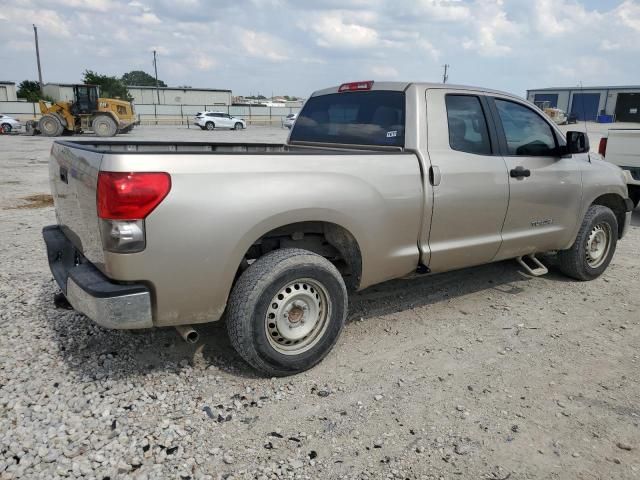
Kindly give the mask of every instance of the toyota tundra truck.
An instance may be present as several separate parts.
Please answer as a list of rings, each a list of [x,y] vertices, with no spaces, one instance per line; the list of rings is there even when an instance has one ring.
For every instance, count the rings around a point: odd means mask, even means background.
[[[596,279],[606,269],[629,224],[631,205],[622,169],[607,162],[588,158],[589,144],[585,133],[569,131],[565,136],[536,106],[514,95],[488,89],[436,84],[364,81],[347,83],[313,93],[302,109],[285,144],[91,141],[54,141],[48,170],[58,223],[43,230],[52,275],[71,306],[105,328],[122,329],[175,326],[187,341],[198,341],[194,325],[225,319],[231,343],[246,362],[269,376],[295,374],[316,365],[334,347],[347,318],[348,294],[387,280],[414,275],[428,275],[514,258],[526,273],[539,276],[548,270],[536,255],[551,254],[562,273],[581,281]]]

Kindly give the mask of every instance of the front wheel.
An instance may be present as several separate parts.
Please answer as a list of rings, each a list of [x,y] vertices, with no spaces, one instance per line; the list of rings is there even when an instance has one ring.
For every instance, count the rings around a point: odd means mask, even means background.
[[[105,115],[99,115],[93,119],[92,124],[92,128],[94,132],[97,136],[104,137],[112,137],[116,135],[118,131],[118,127],[115,121],[112,117]]]
[[[618,234],[618,224],[615,214],[607,207],[599,205],[592,205],[587,211],[575,241],[571,248],[558,252],[558,267],[566,275],[581,281],[593,280],[601,275],[609,265],[616,249]]]
[[[242,130],[244,127],[242,123],[238,122],[234,124],[234,130]]]
[[[227,327],[231,343],[244,360],[258,370],[270,376],[285,376],[305,371],[320,362],[334,346],[342,330],[346,319],[348,300],[345,284],[338,270],[326,259],[309,251],[298,249],[280,249],[272,252],[258,259],[241,275],[231,293],[228,306]]]
[[[5,123],[3,123],[0,127],[3,133],[7,134],[11,133],[12,129],[12,128],[11,124]]]

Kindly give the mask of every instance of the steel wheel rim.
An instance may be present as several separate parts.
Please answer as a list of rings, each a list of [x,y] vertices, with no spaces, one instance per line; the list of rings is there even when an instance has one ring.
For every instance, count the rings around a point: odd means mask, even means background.
[[[604,222],[594,226],[591,231],[588,237],[586,247],[586,260],[588,265],[592,268],[597,268],[602,265],[608,256],[611,246],[611,240],[612,234],[610,225]]]
[[[281,354],[290,355],[296,355],[311,349],[323,336],[327,329],[332,308],[327,290],[319,281],[305,278],[290,282],[280,289],[272,299],[265,315],[265,333],[272,348]]]

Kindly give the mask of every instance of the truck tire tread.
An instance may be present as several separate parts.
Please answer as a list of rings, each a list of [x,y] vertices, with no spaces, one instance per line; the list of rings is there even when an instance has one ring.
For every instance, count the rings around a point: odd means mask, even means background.
[[[616,248],[618,227],[615,214],[607,207],[599,205],[591,205],[587,211],[580,227],[579,231],[573,244],[569,249],[558,252],[557,261],[557,265],[561,272],[568,276],[581,281],[587,281],[592,280],[600,276],[607,268],[612,258]],[[602,219],[610,223],[612,233],[610,250],[603,264],[596,268],[592,268],[587,264],[585,249],[588,236],[596,221]]]

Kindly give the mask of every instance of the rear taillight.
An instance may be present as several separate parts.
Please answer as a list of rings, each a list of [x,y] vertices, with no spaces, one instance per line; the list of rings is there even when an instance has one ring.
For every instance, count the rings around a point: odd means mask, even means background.
[[[606,156],[607,142],[607,137],[602,137],[600,140],[599,145],[598,152],[601,156],[605,157]]]
[[[339,86],[338,92],[353,91],[363,91],[370,90],[373,86],[374,80],[365,81],[345,83]]]
[[[98,216],[103,219],[122,220],[136,220],[146,218],[160,203],[167,195],[171,188],[171,179],[169,173],[159,172],[100,172],[98,177],[97,196],[97,204]]]

